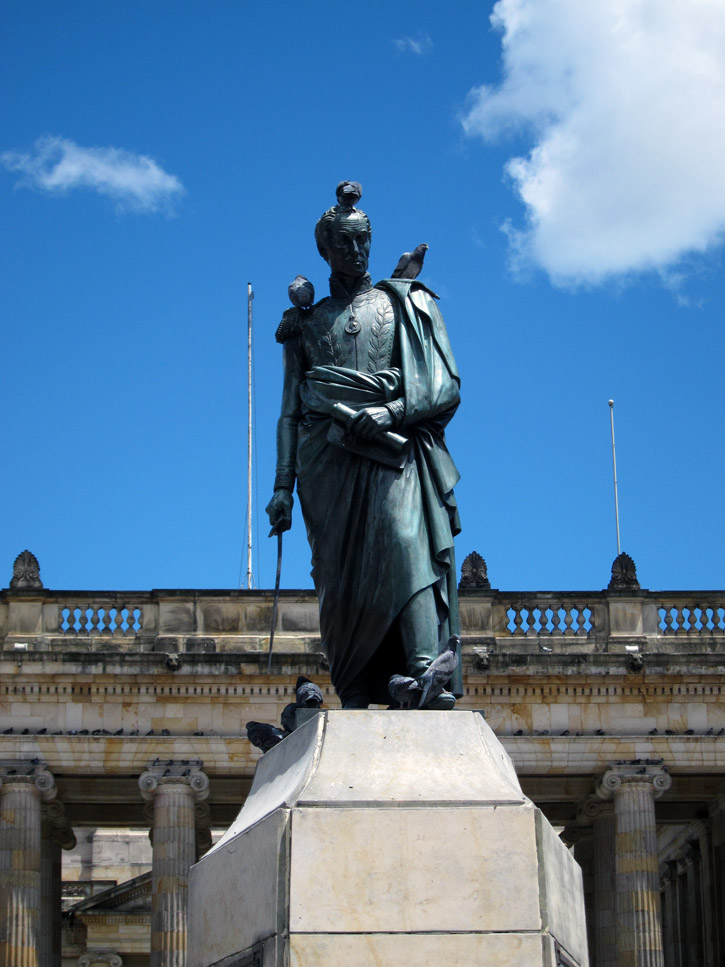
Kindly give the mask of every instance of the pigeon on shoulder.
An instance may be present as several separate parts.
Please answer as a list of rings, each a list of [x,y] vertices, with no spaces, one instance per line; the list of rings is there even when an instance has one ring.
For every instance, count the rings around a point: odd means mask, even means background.
[[[305,277],[298,274],[288,288],[288,294],[291,302],[297,309],[308,309],[314,303],[315,293],[313,284]]]
[[[427,244],[423,243],[416,247],[413,252],[405,252],[401,257],[391,277],[410,280],[416,279],[422,269],[425,254],[429,247]]]

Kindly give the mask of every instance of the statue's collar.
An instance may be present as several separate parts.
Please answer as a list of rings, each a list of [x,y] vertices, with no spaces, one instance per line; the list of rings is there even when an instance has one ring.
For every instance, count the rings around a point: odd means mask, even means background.
[[[353,278],[332,274],[329,279],[330,291],[332,298],[348,301],[352,301],[356,296],[372,288],[371,276],[368,272],[363,275]]]

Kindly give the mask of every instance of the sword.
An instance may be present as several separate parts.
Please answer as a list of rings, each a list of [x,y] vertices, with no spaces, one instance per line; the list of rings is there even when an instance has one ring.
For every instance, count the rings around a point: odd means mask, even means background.
[[[278,612],[278,608],[280,589],[280,584],[282,557],[282,541],[283,535],[281,531],[277,533],[277,562],[275,584],[272,616],[269,647],[268,652],[268,674],[271,674],[272,656],[272,651]]]

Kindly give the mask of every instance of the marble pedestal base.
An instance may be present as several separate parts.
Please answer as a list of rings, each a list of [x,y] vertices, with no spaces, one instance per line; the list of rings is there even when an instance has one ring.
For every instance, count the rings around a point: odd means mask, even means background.
[[[510,759],[481,715],[473,712],[397,711],[324,711],[260,759],[249,798],[223,839],[192,868],[189,895],[187,967],[348,967],[371,964],[417,967],[442,963],[504,967],[588,967],[581,874],[578,865],[542,814],[523,796]]]

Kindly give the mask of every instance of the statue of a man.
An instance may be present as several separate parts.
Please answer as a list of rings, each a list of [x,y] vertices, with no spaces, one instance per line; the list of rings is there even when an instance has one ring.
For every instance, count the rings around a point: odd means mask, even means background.
[[[387,682],[395,672],[419,679],[453,633],[459,632],[453,537],[460,529],[453,488],[460,477],[445,445],[444,430],[459,404],[460,381],[444,324],[432,292],[417,282],[390,278],[373,286],[367,271],[371,232],[368,216],[343,200],[323,214],[314,229],[318,250],[330,267],[330,295],[308,309],[286,311],[276,336],[284,346],[284,389],[277,435],[277,464],[274,495],[267,508],[274,534],[290,528],[295,481],[312,553],[312,575],[319,598],[322,643],[329,660],[331,679],[344,708],[366,708],[370,703],[389,704]],[[449,687],[429,708],[451,708],[460,689],[460,671]]]

